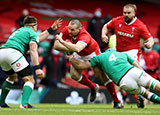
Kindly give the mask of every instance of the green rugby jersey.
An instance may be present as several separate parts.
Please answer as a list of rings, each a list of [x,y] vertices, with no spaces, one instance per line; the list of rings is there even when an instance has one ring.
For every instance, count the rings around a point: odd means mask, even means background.
[[[12,34],[9,38],[7,42],[1,47],[0,48],[13,48],[18,50],[23,54],[25,54],[29,49],[29,44],[31,41],[35,41],[38,45],[39,41],[39,35],[33,30],[27,26],[23,27],[21,27],[21,28],[17,30],[13,33]]]
[[[115,52],[105,52],[101,54],[92,58],[90,61],[90,63],[92,67],[97,66],[103,70],[110,78],[111,79],[115,82],[114,83],[118,84],[118,83],[121,78],[129,69],[133,67],[133,65],[131,65],[134,61],[133,59],[126,54],[125,53]]]

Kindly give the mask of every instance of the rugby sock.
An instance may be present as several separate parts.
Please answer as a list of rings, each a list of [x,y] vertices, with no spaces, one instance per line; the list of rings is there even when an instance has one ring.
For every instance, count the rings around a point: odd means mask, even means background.
[[[127,97],[127,93],[125,91],[121,93],[123,97],[124,102],[125,101]]]
[[[28,82],[25,83],[23,87],[22,100],[22,105],[26,105],[28,102],[31,94],[34,87],[34,84],[28,81]]]
[[[151,101],[155,103],[160,103],[160,97],[158,95],[151,93],[150,93],[147,98]]]
[[[2,105],[6,103],[5,102],[6,97],[8,94],[10,90],[13,86],[14,82],[10,81],[9,81],[7,78],[5,82],[4,80],[4,83],[2,85],[2,89],[0,101],[0,105],[1,103]]]
[[[114,102],[119,102],[120,104],[120,101],[117,96],[116,89],[115,91],[115,86],[111,80],[109,80],[104,84],[110,93]]]
[[[88,79],[85,75],[81,75],[80,80],[79,78],[78,82],[84,85],[86,85],[91,89],[95,89],[96,88],[96,84],[95,84]]]
[[[134,94],[132,94],[134,98],[136,101],[137,102],[138,95]]]

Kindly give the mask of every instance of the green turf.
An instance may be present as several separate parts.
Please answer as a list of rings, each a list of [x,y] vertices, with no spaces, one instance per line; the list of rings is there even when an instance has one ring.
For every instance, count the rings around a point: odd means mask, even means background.
[[[104,105],[100,104],[90,104],[76,105],[58,104],[35,104],[36,108],[32,109],[23,109],[17,108],[20,106],[18,105],[11,105],[10,104],[11,108],[0,108],[0,115],[145,115],[149,114],[154,115],[160,115],[160,105],[156,104],[152,105],[146,105],[144,109],[138,109],[135,104],[133,105],[124,105],[126,106],[122,109],[113,109],[112,106],[114,105],[108,104]]]

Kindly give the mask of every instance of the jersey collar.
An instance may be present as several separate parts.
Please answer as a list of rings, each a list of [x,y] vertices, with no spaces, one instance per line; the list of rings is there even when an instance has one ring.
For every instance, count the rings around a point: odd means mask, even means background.
[[[132,22],[128,23],[125,22],[126,25],[130,25],[134,23],[136,21],[137,17],[135,17]]]

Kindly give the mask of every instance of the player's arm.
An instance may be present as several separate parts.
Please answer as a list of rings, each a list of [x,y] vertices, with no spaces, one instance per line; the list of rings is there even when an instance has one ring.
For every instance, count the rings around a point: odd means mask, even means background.
[[[36,42],[32,41],[31,41],[29,45],[30,50],[29,50],[32,63],[34,66],[39,65],[38,58],[39,57],[38,54],[37,50],[38,46]]]
[[[148,29],[147,29],[146,25],[142,24],[140,27],[140,35],[144,40],[144,47],[149,49],[150,48],[154,45],[154,41],[152,36]]]
[[[143,70],[140,66],[137,60],[133,60],[130,56],[127,55],[129,54],[124,53],[127,57],[128,62],[138,68],[142,70]]]
[[[80,41],[75,44],[70,43],[72,42],[67,42],[62,39],[60,35],[56,35],[56,40],[57,40],[63,45],[69,49],[69,51],[76,52],[78,53],[79,52],[83,50],[86,46],[87,45],[81,42]]]
[[[102,29],[101,38],[102,36],[102,41],[106,43],[108,42],[108,36],[107,35],[109,31],[106,26],[108,24],[105,24]]]
[[[39,58],[37,50],[38,46],[36,42],[32,41],[31,41],[29,45],[29,50],[32,63],[34,66],[35,68],[36,66],[35,70],[36,68],[35,72],[38,78],[43,78],[44,76],[44,72],[40,69],[39,64],[38,58]]]
[[[132,64],[133,65],[138,68],[142,70],[143,70],[140,66],[138,62],[137,61],[136,59]]]
[[[144,47],[148,49],[152,47],[154,45],[154,41],[152,36],[151,38],[150,38],[144,42]]]
[[[55,21],[50,28],[46,30],[39,34],[40,40],[40,42],[43,41],[48,38],[48,37],[52,32],[56,30],[60,27],[62,23],[62,19],[59,19]]]
[[[55,40],[54,45],[54,47],[53,48],[59,51],[69,51],[69,49],[62,44],[57,40]]]
[[[91,68],[91,65],[89,61],[84,61],[84,62],[77,60],[76,60],[73,58],[69,58],[69,60],[70,64],[71,64],[77,69],[84,70],[82,69],[87,69]]]

